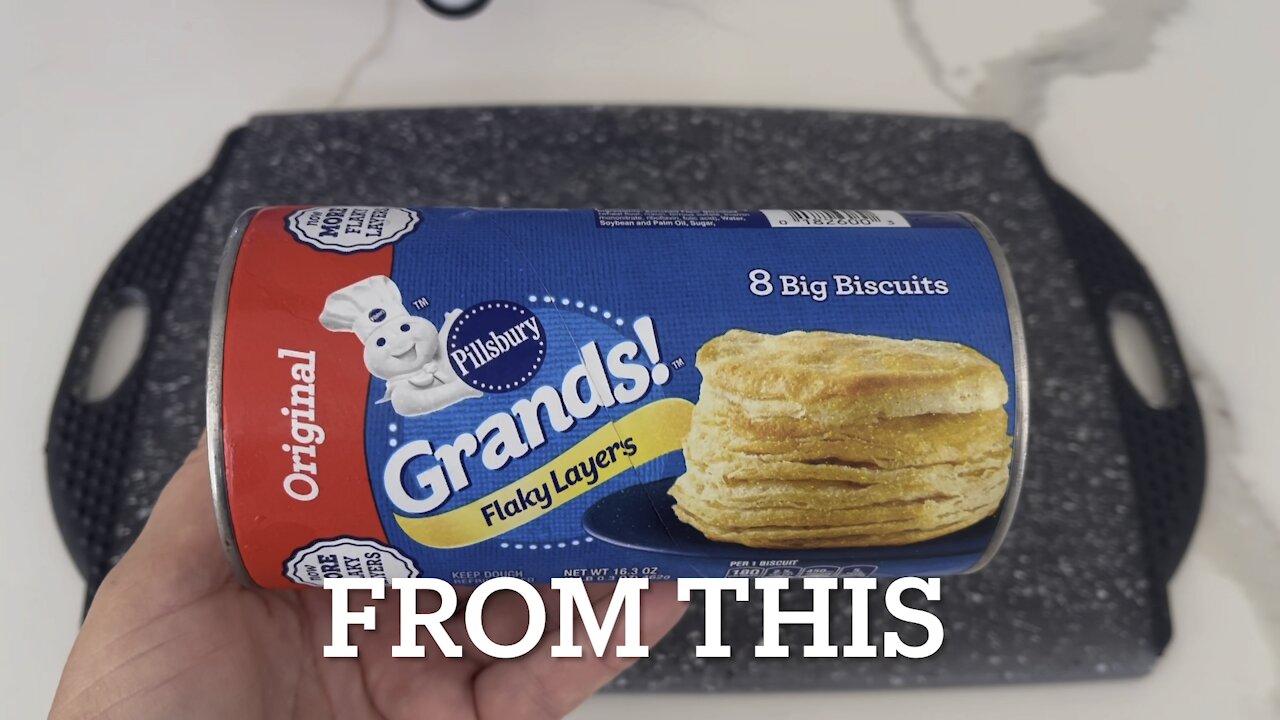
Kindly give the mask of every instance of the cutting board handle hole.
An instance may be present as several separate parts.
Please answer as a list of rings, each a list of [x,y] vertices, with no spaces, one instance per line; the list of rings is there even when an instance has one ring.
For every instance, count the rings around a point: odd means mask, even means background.
[[[1108,309],[1109,331],[1111,344],[1117,360],[1129,384],[1149,407],[1156,409],[1166,409],[1175,406],[1179,399],[1173,379],[1172,359],[1165,351],[1145,303],[1135,296],[1126,295],[1113,300]]]
[[[140,291],[130,289],[118,293],[110,302],[109,317],[103,321],[103,330],[93,351],[93,357],[82,392],[84,402],[95,403],[109,399],[124,381],[139,359],[146,343],[150,312],[145,297]]]

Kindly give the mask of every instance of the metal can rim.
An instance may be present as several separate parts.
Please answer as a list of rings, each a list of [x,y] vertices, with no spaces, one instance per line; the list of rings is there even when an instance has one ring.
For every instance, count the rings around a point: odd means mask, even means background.
[[[210,475],[215,519],[223,549],[236,575],[246,586],[257,587],[244,564],[237,540],[229,504],[223,435],[222,390],[225,332],[232,279],[244,233],[261,208],[255,207],[242,212],[232,227],[220,262],[212,304],[206,384],[206,432]]]
[[[995,530],[985,552],[974,565],[962,574],[969,574],[981,570],[992,561],[1005,541],[1019,502],[1025,471],[1030,412],[1029,399],[1029,370],[1026,347],[1025,329],[1011,269],[1003,252],[990,229],[975,215],[962,211],[957,213],[972,225],[984,238],[1001,283],[1009,322],[1014,371],[1013,390],[1015,405],[1014,429],[1009,483]]]

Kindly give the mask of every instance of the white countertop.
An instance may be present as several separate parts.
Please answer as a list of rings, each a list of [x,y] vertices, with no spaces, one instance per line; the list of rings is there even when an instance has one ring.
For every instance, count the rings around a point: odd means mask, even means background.
[[[122,242],[166,197],[205,168],[225,132],[257,112],[306,109],[520,103],[658,103],[801,107],[1006,117],[1034,137],[1053,174],[1108,218],[1146,264],[1172,312],[1209,423],[1212,455],[1207,503],[1197,536],[1171,587],[1175,639],[1151,676],[1139,680],[1006,688],[825,694],[609,696],[589,700],[576,717],[644,718],[698,713],[773,720],[880,713],[905,716],[1095,718],[1130,716],[1270,718],[1280,715],[1280,519],[1280,446],[1271,435],[1280,388],[1276,311],[1275,170],[1280,163],[1280,94],[1275,85],[1280,5],[1266,0],[1067,0],[1053,5],[1005,0],[874,2],[499,0],[475,19],[452,23],[427,14],[412,0],[335,0],[179,3],[144,0],[92,3],[50,0],[11,4],[0,27],[0,206],[6,233],[0,249],[0,306],[12,309],[0,359],[0,445],[7,475],[0,491],[0,536],[14,561],[0,577],[0,616],[6,641],[0,653],[0,693],[11,717],[45,713],[79,618],[83,587],[58,538],[48,501],[42,448],[50,404],[87,296]]]

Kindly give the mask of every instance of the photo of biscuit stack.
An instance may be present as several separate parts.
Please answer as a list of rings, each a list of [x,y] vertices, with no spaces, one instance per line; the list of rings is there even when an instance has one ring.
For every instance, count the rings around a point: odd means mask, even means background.
[[[972,348],[952,342],[895,339],[820,331],[769,335],[732,329],[702,346],[696,358],[703,380],[684,449],[687,470],[671,487],[676,516],[712,540],[763,548],[809,548],[901,545],[930,539],[968,527],[996,512],[1008,484],[1011,449],[1007,415],[1008,385],[999,366]]]

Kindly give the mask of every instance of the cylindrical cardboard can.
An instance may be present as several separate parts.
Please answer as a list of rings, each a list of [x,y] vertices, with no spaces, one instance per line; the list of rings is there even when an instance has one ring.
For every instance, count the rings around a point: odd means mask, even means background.
[[[1002,253],[982,223],[963,213],[826,210],[693,211],[476,209],[332,206],[257,208],[241,217],[230,240],[217,287],[209,362],[208,431],[216,512],[227,552],[245,580],[261,586],[322,585],[325,577],[437,577],[462,585],[506,575],[540,583],[560,576],[607,582],[626,577],[932,576],[976,571],[994,556],[1012,521],[1021,482],[1028,426],[1025,346],[1016,297]]]

